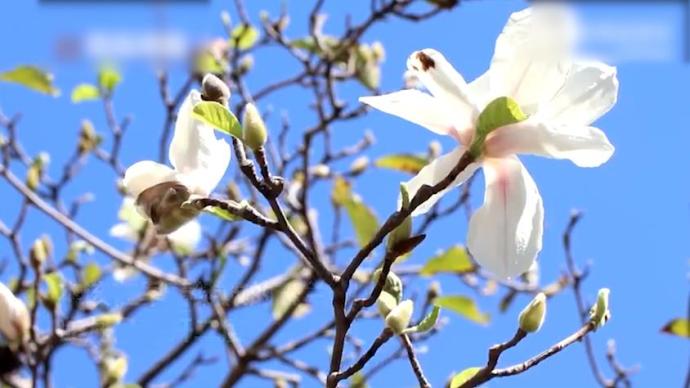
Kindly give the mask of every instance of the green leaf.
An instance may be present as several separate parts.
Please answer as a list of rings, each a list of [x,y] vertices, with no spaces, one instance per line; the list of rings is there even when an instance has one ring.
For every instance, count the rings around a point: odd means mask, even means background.
[[[60,91],[53,86],[53,75],[35,66],[29,65],[22,65],[8,71],[0,73],[0,80],[15,83],[23,86],[35,91],[54,96],[58,96]]]
[[[292,304],[295,302],[297,297],[304,291],[306,284],[300,279],[291,279],[283,285],[275,290],[273,294],[272,305],[272,312],[274,319],[278,319],[284,315]],[[293,312],[293,317],[298,318],[309,312],[310,306],[305,303],[301,303]]]
[[[477,367],[472,367],[464,370],[453,377],[449,385],[450,388],[457,388],[461,386],[479,372],[483,368]]]
[[[86,289],[94,285],[100,280],[102,276],[102,272],[100,267],[96,262],[91,262],[85,266],[82,270],[82,288]]]
[[[392,154],[379,158],[375,163],[376,167],[391,169],[409,173],[412,174],[417,174],[422,168],[428,164],[428,160],[425,158],[417,155],[409,154]]]
[[[58,304],[64,292],[64,282],[62,276],[57,272],[51,272],[53,273],[46,274],[43,278],[47,286],[47,293],[46,297],[49,302],[54,306]]]
[[[470,272],[474,270],[474,265],[471,260],[467,251],[463,246],[455,245],[442,253],[429,259],[420,271],[420,275],[425,276],[431,276],[440,272],[461,273]]]
[[[103,66],[100,70],[98,76],[98,82],[100,89],[108,93],[112,93],[117,85],[121,82],[122,78],[120,73],[113,67],[109,66]]]
[[[662,332],[685,338],[690,338],[690,320],[683,318],[676,318],[667,323],[661,330]]]
[[[209,206],[203,209],[203,211],[215,215],[215,216],[227,221],[235,221],[239,219],[239,217],[238,217],[226,210],[219,207],[215,207]]]
[[[433,328],[438,320],[440,312],[440,307],[434,305],[431,312],[425,316],[419,324],[406,330],[410,332],[423,333],[427,332]]]
[[[359,245],[363,246],[367,244],[378,230],[378,221],[376,216],[373,211],[362,202],[361,198],[352,192],[350,183],[341,177],[337,177],[334,181],[334,185],[331,194],[331,198],[334,205],[344,207],[353,227]]]
[[[94,85],[86,83],[83,83],[78,85],[72,90],[71,99],[73,103],[78,103],[84,101],[97,100],[100,96],[100,92],[98,88]]]
[[[202,101],[194,106],[193,111],[194,117],[215,128],[223,132],[240,139],[242,138],[242,129],[240,123],[233,113],[229,111],[226,107],[219,103],[214,101]]]
[[[257,29],[250,25],[245,24],[241,24],[236,27],[232,30],[230,39],[229,43],[231,47],[236,47],[241,50],[246,50],[254,46],[258,40],[259,34]]]
[[[352,224],[359,245],[363,246],[367,244],[379,229],[377,217],[371,209],[361,202],[361,199],[354,197],[345,204],[345,208]]]
[[[490,320],[489,315],[480,311],[477,306],[474,300],[468,297],[457,295],[452,296],[442,296],[434,299],[433,304],[439,307],[450,310],[474,322],[481,324],[487,324]]]
[[[352,388],[367,388],[368,386],[366,379],[364,375],[361,371],[358,371],[350,377],[349,382],[349,387]]]
[[[521,109],[518,103],[509,97],[499,97],[488,104],[478,117],[477,132],[480,136],[485,136],[495,129],[503,126],[516,123],[524,120],[528,117]]]

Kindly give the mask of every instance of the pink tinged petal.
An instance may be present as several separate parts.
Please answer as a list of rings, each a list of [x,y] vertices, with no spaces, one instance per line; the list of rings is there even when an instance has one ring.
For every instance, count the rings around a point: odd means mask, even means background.
[[[490,68],[490,86],[493,96],[507,96],[516,100],[527,113],[534,113],[540,104],[551,99],[564,84],[570,67],[570,56],[574,34],[573,22],[566,12],[556,7],[545,6],[530,8],[513,14],[497,39],[494,54]]]
[[[135,199],[146,189],[158,184],[175,180],[175,172],[167,166],[151,161],[141,161],[129,167],[126,171],[123,180],[123,184],[128,193]]]
[[[458,147],[451,152],[441,156],[430,163],[426,166],[413,178],[406,183],[410,198],[414,196],[421,186],[425,184],[432,186],[438,183],[446,177],[457,164],[460,159],[465,152],[464,147]],[[462,172],[458,175],[451,185],[444,190],[433,196],[416,208],[412,215],[415,216],[426,213],[448,192],[468,179],[476,170],[480,165],[477,163],[472,163]]]
[[[550,123],[562,125],[587,126],[591,124],[610,110],[615,104],[617,100],[619,85],[616,68],[597,62],[581,62],[573,65],[564,86],[554,98],[537,112],[539,118]]]
[[[526,272],[534,262],[542,246],[543,222],[543,209],[542,200],[535,184],[528,172],[516,157],[499,159],[487,159],[483,164],[486,184],[484,203],[471,217],[467,239],[468,249],[480,265],[501,278],[514,277]]]
[[[614,152],[614,147],[609,141],[604,132],[597,128],[582,126],[558,125],[549,125],[534,119],[529,119],[522,122],[502,127],[495,130],[488,136],[485,142],[485,154],[490,157],[501,157],[516,154],[530,154],[557,159],[566,159],[570,160],[579,167],[597,167],[609,160]]]
[[[467,128],[474,122],[479,113],[478,108],[471,94],[468,86],[464,79],[446,59],[440,52],[432,49],[426,49],[414,52],[408,59],[407,64],[408,69],[416,74],[419,80],[431,94],[441,100],[447,101],[448,105],[452,110],[457,120],[462,120],[462,124],[459,128]]]
[[[379,96],[361,97],[359,101],[383,112],[397,116],[403,119],[424,127],[435,133],[443,135],[450,135],[454,128],[452,111],[446,107],[444,103],[438,99],[426,93],[413,89],[407,89],[401,91]]]
[[[180,174],[192,193],[204,196],[208,195],[219,183],[226,171],[230,161],[230,148],[225,140],[216,138],[214,129],[193,118],[192,111],[195,104],[202,100],[198,91],[192,90],[179,109],[175,127],[175,132],[169,150],[169,158],[176,171]]]

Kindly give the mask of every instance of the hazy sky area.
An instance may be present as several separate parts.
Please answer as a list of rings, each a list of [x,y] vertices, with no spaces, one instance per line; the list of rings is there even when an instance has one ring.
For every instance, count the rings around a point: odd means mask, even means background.
[[[626,365],[640,364],[640,371],[632,377],[636,387],[674,387],[682,385],[688,362],[688,342],[659,332],[669,319],[684,315],[687,309],[690,220],[690,182],[686,170],[690,163],[690,131],[687,116],[690,93],[690,65],[685,61],[688,42],[684,2],[650,2],[578,4],[584,18],[586,51],[619,67],[620,99],[612,111],[597,122],[617,149],[610,161],[598,169],[576,168],[571,162],[522,157],[539,188],[545,205],[544,249],[539,257],[544,282],[554,281],[565,268],[561,235],[573,208],[583,210],[584,217],[574,234],[574,255],[580,264],[591,262],[590,273],[583,286],[587,301],[593,301],[599,287],[611,288],[611,322],[592,336],[597,355],[605,366],[606,342],[615,337],[620,360]],[[70,90],[80,82],[94,82],[102,44],[142,37],[165,36],[162,44],[119,47],[123,80],[113,99],[118,116],[132,115],[132,122],[124,142],[122,159],[126,163],[158,158],[158,138],[165,118],[153,65],[140,55],[153,47],[170,54],[171,84],[176,89],[185,79],[186,64],[179,59],[194,43],[225,34],[218,15],[225,8],[237,20],[229,1],[183,2],[164,5],[142,2],[81,2],[47,3],[27,0],[2,3],[0,72],[20,64],[36,64],[51,70],[62,93],[58,98],[41,95],[11,84],[0,83],[0,110],[7,115],[22,114],[19,133],[28,153],[50,152],[52,176],[72,153],[81,120],[88,117],[99,131],[108,131],[100,103],[71,104]],[[428,47],[440,50],[469,81],[487,70],[496,38],[511,13],[529,6],[527,2],[507,0],[474,0],[422,24],[392,19],[371,30],[363,41],[381,41],[386,49],[381,90],[394,91],[401,87],[406,58],[412,51]],[[521,297],[505,314],[498,311],[500,295],[479,299],[481,308],[492,316],[490,324],[482,327],[450,312],[442,313],[449,323],[442,333],[426,343],[428,351],[419,358],[433,385],[441,387],[452,372],[486,363],[486,348],[513,335],[519,310],[528,300]],[[176,290],[169,289],[163,300],[116,328],[117,346],[130,356],[128,379],[133,380],[187,333],[187,308]],[[453,143],[396,117],[372,111],[366,118],[336,127],[334,141],[341,146],[357,142],[368,129],[377,139],[369,156],[373,158],[396,152],[425,152],[428,142],[439,139],[447,152]],[[66,192],[73,197],[91,191],[96,199],[84,207],[77,221],[116,246],[128,250],[128,243],[107,236],[121,202],[111,170],[93,159]],[[536,368],[513,378],[490,381],[489,387],[594,387],[582,345],[577,344]],[[572,292],[564,292],[551,301],[543,329],[503,356],[505,365],[527,359],[577,329],[578,319]],[[290,143],[315,120],[304,91],[289,89],[270,96],[259,108],[275,112],[268,119],[270,137],[278,134],[281,112],[286,112],[295,131]],[[401,173],[376,169],[365,174],[354,188],[382,219],[395,209],[399,182],[409,178]],[[88,388],[96,386],[98,376],[84,351],[65,347],[53,367],[56,387]],[[422,263],[438,251],[465,241],[467,221],[463,212],[436,224],[409,262]],[[219,355],[219,362],[200,371],[189,387],[212,387],[227,373],[227,362],[219,340],[208,335],[160,379],[173,378],[199,351]],[[252,89],[299,71],[294,61],[278,50],[264,50],[255,56],[255,66],[247,82]],[[279,344],[322,325],[332,312],[329,294],[322,292],[311,298],[313,316],[292,322],[276,336]],[[336,34],[343,30],[346,14],[359,21],[369,10],[369,1],[326,0],[326,32]],[[229,314],[241,339],[252,338],[270,319],[270,303]],[[139,277],[122,285],[108,279],[95,291],[102,300],[116,304],[138,293],[145,285]],[[376,376],[371,387],[413,387],[417,383],[408,367],[399,365]],[[59,226],[34,211],[29,214],[25,246],[45,232],[62,236]],[[305,36],[307,7],[304,0],[284,1],[293,20],[286,33],[290,37]],[[13,221],[21,198],[4,182],[0,186],[0,221]],[[315,207],[323,210],[318,223],[328,231],[331,224],[330,185],[319,185],[312,196]],[[268,245],[277,266],[265,265],[259,278],[266,278],[283,270],[291,258],[278,242]],[[330,342],[321,341],[295,354],[301,359],[324,366]],[[251,20],[258,22],[261,9],[277,16],[282,6],[279,1],[247,0]],[[439,277],[444,293],[468,295],[475,293],[452,276]],[[368,344],[380,331],[381,320],[367,320],[354,330]],[[1,240],[0,259],[7,259],[9,267],[0,277],[6,283],[15,272],[10,245]],[[240,264],[232,261],[220,285],[230,287],[242,272]],[[357,97],[369,93],[362,88],[350,87],[341,89],[347,104],[357,104]],[[471,205],[477,209],[483,199],[483,177],[473,185]],[[407,295],[424,294],[430,278],[408,284]],[[259,381],[247,376],[239,386],[256,387]],[[107,258],[96,252],[92,258],[105,265]],[[215,224],[211,216],[202,216],[202,225]],[[385,355],[397,348],[389,343],[380,354]],[[305,379],[306,386],[316,386],[313,380]],[[154,264],[171,268],[170,262]]]

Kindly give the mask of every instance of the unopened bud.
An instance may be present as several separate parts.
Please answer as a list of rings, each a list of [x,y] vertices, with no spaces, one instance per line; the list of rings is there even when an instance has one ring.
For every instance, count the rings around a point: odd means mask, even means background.
[[[252,103],[249,103],[245,106],[242,124],[243,124],[242,133],[242,140],[248,147],[255,151],[261,148],[265,144],[267,137],[267,131],[263,120],[258,110]]]
[[[109,313],[107,314],[103,314],[97,317],[95,323],[99,329],[103,329],[111,327],[120,323],[122,319],[122,315],[119,313]]]
[[[230,97],[230,90],[226,83],[216,76],[209,73],[202,78],[202,91],[201,95],[203,100],[210,101],[214,101],[226,106]]]
[[[103,374],[104,386],[110,386],[120,382],[125,375],[127,371],[128,367],[128,359],[124,356],[119,356],[117,357],[110,357],[106,359],[103,363]]]
[[[518,321],[520,329],[528,333],[537,332],[541,327],[545,319],[546,313],[546,297],[544,293],[540,293],[520,312]]]
[[[397,275],[392,272],[389,272],[384,283],[383,290],[388,293],[395,297],[397,302],[401,300],[403,293],[403,285],[401,279]],[[378,268],[372,275],[372,282],[377,283],[382,271]]]
[[[590,313],[590,320],[595,326],[596,329],[602,326],[607,322],[610,317],[609,304],[609,298],[610,290],[607,288],[603,288],[599,290],[596,304],[591,308]]]
[[[378,310],[382,317],[386,317],[396,306],[397,302],[396,298],[390,294],[384,291],[382,291],[377,301],[377,306]]]
[[[428,301],[432,301],[437,297],[441,295],[441,287],[440,282],[436,281],[432,281],[429,285],[428,289],[427,290],[427,299]]]
[[[319,164],[310,168],[310,171],[313,176],[320,178],[327,178],[330,174],[330,167],[327,165],[323,164]]]
[[[378,62],[382,62],[385,58],[385,49],[383,45],[380,41],[376,41],[371,44],[371,52],[372,54],[374,59]]]
[[[231,26],[231,17],[228,11],[224,10],[222,11],[221,12],[220,16],[222,23],[226,26]]]
[[[0,334],[9,344],[11,348],[16,349],[19,344],[23,343],[29,338],[30,322],[29,312],[24,302],[17,298],[4,284],[0,283]]]
[[[83,120],[80,129],[79,138],[78,149],[79,155],[83,155],[94,150],[100,143],[102,139],[96,132],[92,123],[88,120]]]
[[[35,241],[32,246],[30,252],[30,257],[32,265],[36,268],[39,268],[48,258],[52,252],[52,243],[49,236],[45,235]]]
[[[397,334],[401,334],[408,326],[410,322],[414,309],[414,305],[412,301],[408,299],[403,301],[396,306],[386,317],[385,321],[387,327],[391,329]]]
[[[354,160],[350,166],[350,170],[354,175],[358,175],[365,171],[369,164],[369,158],[365,156],[361,156]]]

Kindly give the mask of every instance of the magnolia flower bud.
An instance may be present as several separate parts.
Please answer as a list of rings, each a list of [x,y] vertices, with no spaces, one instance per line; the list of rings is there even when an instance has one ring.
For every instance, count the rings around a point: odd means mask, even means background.
[[[109,313],[107,314],[103,314],[95,318],[96,319],[95,324],[101,329],[109,328],[116,325],[121,322],[123,316],[119,313]]]
[[[125,375],[127,371],[128,367],[128,359],[124,356],[119,356],[115,357],[109,357],[104,360],[102,366],[102,378],[105,386],[110,386],[116,383],[120,382]]]
[[[401,279],[396,275],[392,272],[389,272],[384,284],[383,290],[388,293],[395,297],[397,302],[401,300],[403,292],[403,285]],[[381,273],[381,269],[377,269],[372,275],[372,282],[377,283]]]
[[[386,317],[385,321],[387,327],[391,329],[397,334],[401,334],[408,326],[410,322],[413,313],[414,307],[413,302],[409,299],[403,301],[394,308]]]
[[[388,293],[383,290],[377,300],[377,306],[378,310],[382,317],[386,317],[397,305],[397,301],[395,297]]]
[[[528,333],[531,333],[539,331],[545,319],[546,313],[546,297],[544,293],[538,293],[535,297],[521,312],[518,320],[520,329]]]
[[[0,283],[0,333],[10,345],[15,350],[18,345],[23,343],[29,338],[30,320],[28,311],[26,305],[11,292],[4,284]]]
[[[596,329],[602,326],[607,322],[610,317],[609,304],[609,298],[610,290],[607,288],[603,288],[599,290],[596,304],[591,308],[590,313],[590,320],[595,326]]]
[[[329,176],[330,172],[330,168],[328,165],[322,164],[317,164],[319,165],[312,166],[310,169],[311,174],[316,177],[321,178],[326,178]]]
[[[30,252],[30,259],[32,264],[35,268],[39,268],[47,259],[52,253],[52,243],[49,236],[45,235],[35,241],[32,246]]]
[[[358,175],[365,171],[369,164],[369,158],[365,156],[362,156],[357,158],[352,162],[350,166],[350,170],[353,175]]]
[[[216,76],[210,73],[205,75],[202,81],[202,91],[201,96],[203,100],[217,102],[223,105],[227,105],[231,93],[226,83]]]
[[[97,134],[91,121],[87,120],[83,120],[80,129],[78,147],[78,154],[83,155],[92,151],[100,144],[102,139],[100,135]]]
[[[189,207],[183,207],[182,204],[190,198],[190,191],[183,185],[177,182],[164,182],[153,186],[143,191],[137,199],[136,203],[142,212],[149,217],[156,227],[156,231],[160,234],[167,234],[172,232],[198,215],[199,210]]]
[[[255,151],[261,148],[265,144],[267,137],[267,131],[263,120],[257,109],[252,103],[248,103],[245,107],[242,123],[243,124],[242,133],[242,140],[248,147]]]

